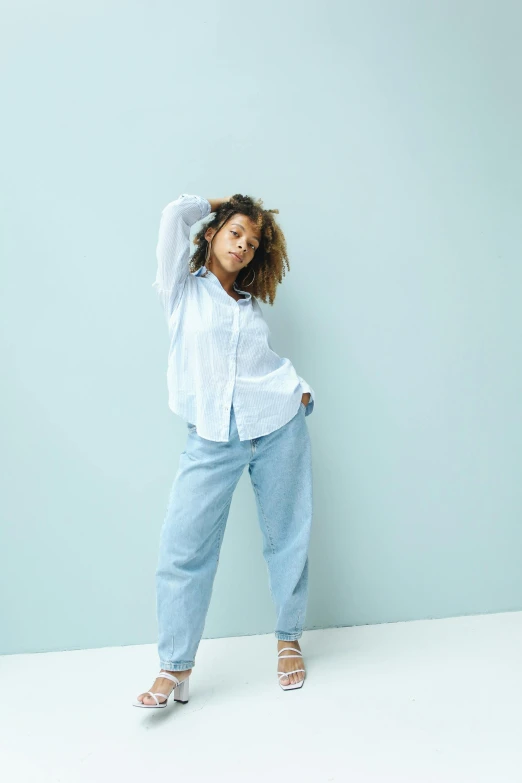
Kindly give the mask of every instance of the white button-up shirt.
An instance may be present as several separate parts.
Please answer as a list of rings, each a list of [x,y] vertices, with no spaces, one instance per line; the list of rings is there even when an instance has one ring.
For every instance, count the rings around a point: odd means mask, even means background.
[[[169,408],[187,422],[195,424],[198,435],[212,441],[229,442],[230,414],[233,405],[240,441],[253,439],[270,433],[287,423],[298,412],[303,392],[311,395],[305,415],[311,415],[314,405],[314,391],[297,373],[289,359],[281,357],[270,348],[270,331],[256,298],[246,291],[241,291],[234,282],[234,289],[245,296],[237,301],[225,291],[216,275],[202,267],[192,274],[189,269],[191,226],[211,213],[211,204],[198,195],[182,194],[162,210],[156,254],[158,263],[156,279],[154,283],[166,316],[170,339],[167,370],[168,398]]]

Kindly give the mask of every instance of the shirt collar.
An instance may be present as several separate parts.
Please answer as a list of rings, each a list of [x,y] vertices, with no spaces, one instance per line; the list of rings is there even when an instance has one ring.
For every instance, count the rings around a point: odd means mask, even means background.
[[[242,294],[246,294],[245,302],[251,299],[251,293],[239,288],[234,281],[233,289],[237,292]],[[221,283],[217,277],[209,268],[208,271],[208,276],[211,281],[218,284],[221,288],[222,287]],[[206,270],[206,266],[201,266],[194,274],[194,276],[202,276]]]

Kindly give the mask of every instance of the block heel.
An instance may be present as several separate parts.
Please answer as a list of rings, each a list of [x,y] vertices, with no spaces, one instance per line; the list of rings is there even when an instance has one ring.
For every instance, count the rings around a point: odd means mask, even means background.
[[[179,686],[175,687],[173,692],[174,694],[174,701],[183,703],[187,703],[189,699],[189,682],[190,674],[185,680],[181,682]]]

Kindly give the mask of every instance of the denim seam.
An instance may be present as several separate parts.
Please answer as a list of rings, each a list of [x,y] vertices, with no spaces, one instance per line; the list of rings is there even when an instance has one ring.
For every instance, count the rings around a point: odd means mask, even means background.
[[[253,488],[255,493],[258,500],[260,510],[264,520],[269,540],[270,545],[272,550],[272,554],[274,554],[275,550],[273,543],[269,524],[267,519],[264,513],[261,502],[257,487],[254,481],[252,481]]]
[[[273,554],[275,550],[274,547],[270,531],[270,528],[262,507],[259,494],[255,483],[252,479],[252,485],[254,489],[255,494],[258,500],[260,510],[262,515],[265,522],[266,529],[269,542],[272,552],[267,554],[267,564],[268,580],[269,590],[272,600],[274,600],[274,595],[272,591],[270,573],[269,565],[270,559],[270,554]]]
[[[216,551],[216,562],[218,562],[219,558],[221,545],[224,535],[226,525],[222,524],[221,527],[221,531],[218,540]],[[229,508],[231,504],[231,499],[225,507],[221,514],[219,518],[219,524],[221,524],[223,519],[227,513]]]

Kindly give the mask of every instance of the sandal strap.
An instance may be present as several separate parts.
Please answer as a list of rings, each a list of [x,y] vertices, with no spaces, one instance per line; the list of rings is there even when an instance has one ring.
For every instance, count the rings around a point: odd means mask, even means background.
[[[180,681],[174,676],[166,672],[161,672],[158,674],[158,678],[162,677],[170,680],[176,684],[177,687],[180,683]]]
[[[286,650],[296,652],[298,653],[298,656],[293,656],[296,657],[302,657],[302,653],[294,647],[285,647],[280,649],[278,653],[278,658],[280,654],[280,653]],[[282,656],[285,657],[293,657],[291,656]]]
[[[159,702],[155,694],[150,691],[148,691],[147,694],[151,696],[155,701],[158,706],[159,704]],[[157,695],[161,695],[163,694],[159,694]]]
[[[287,676],[293,673],[304,672],[306,671],[303,669],[298,669],[296,670],[295,670],[287,672],[277,672],[281,678],[281,676]]]

